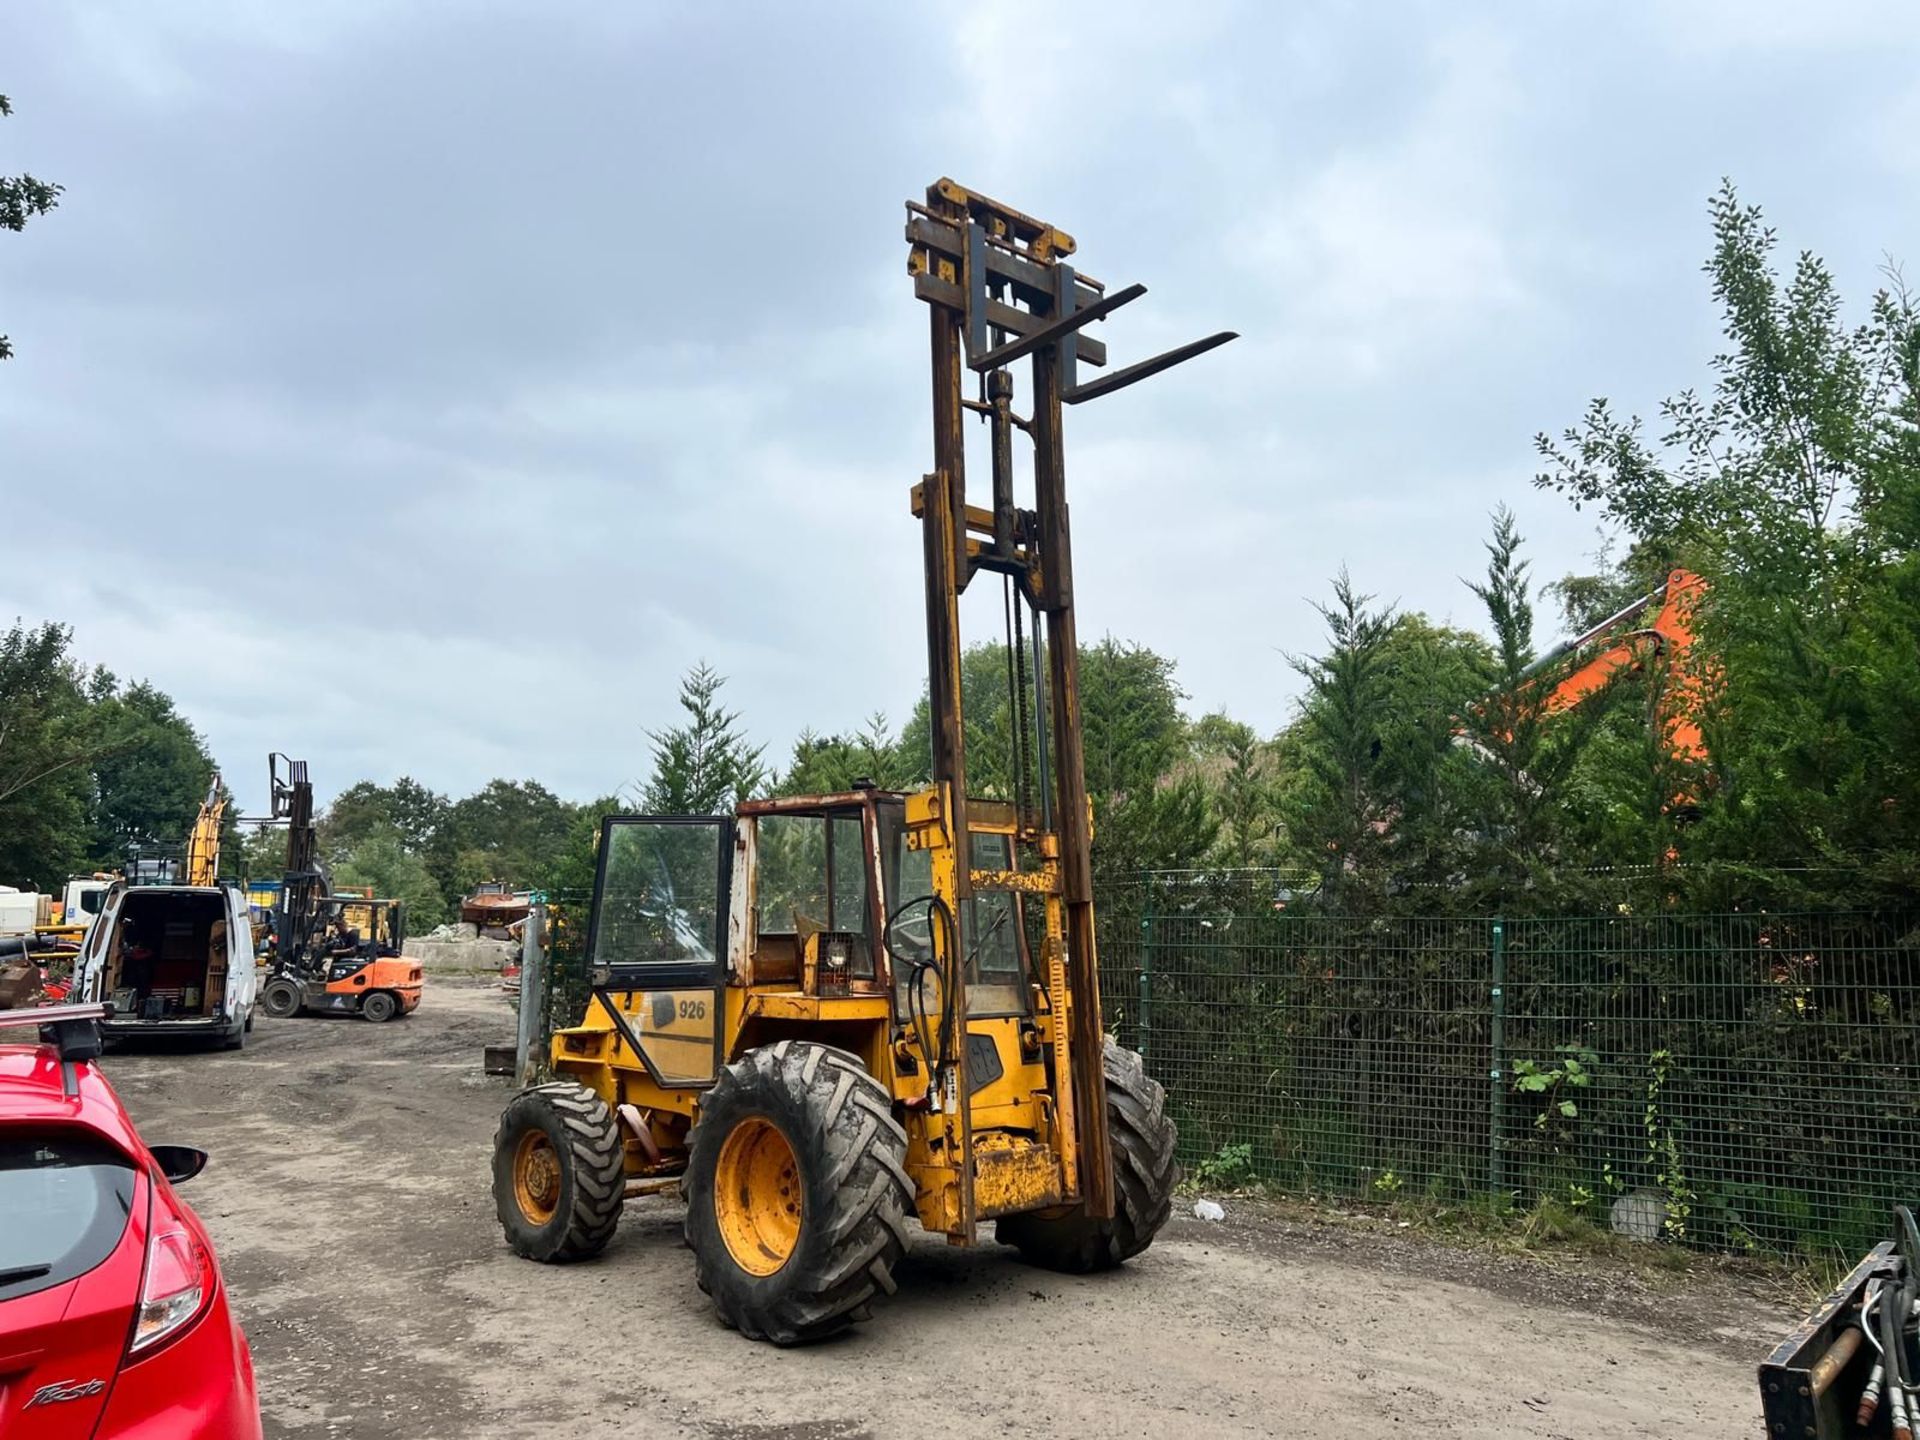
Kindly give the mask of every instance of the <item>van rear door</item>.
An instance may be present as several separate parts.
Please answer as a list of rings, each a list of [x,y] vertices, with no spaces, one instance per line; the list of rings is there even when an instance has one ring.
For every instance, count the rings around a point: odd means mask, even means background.
[[[126,891],[125,883],[115,882],[102,897],[98,914],[86,935],[80,957],[76,964],[71,998],[76,1003],[94,1003],[109,997],[104,992],[105,974],[108,967],[109,943],[118,923]]]
[[[227,891],[225,1009],[229,1016],[246,1014],[254,1003],[257,980],[250,907],[245,893],[230,887]]]

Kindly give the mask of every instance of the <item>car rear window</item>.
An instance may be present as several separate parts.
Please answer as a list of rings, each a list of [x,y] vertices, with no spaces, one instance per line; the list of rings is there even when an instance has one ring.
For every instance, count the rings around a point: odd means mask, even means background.
[[[0,1244],[0,1302],[70,1281],[106,1260],[124,1233],[134,1196],[135,1173],[129,1161],[110,1146],[88,1137],[46,1133],[21,1135],[0,1131]]]

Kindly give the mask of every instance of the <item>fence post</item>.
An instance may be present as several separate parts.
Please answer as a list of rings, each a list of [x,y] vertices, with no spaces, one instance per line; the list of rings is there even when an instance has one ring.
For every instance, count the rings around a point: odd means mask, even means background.
[[[535,1047],[545,1006],[545,954],[544,949],[546,910],[545,901],[537,901],[531,906],[523,926],[521,974],[516,1055],[516,1081],[523,1086],[531,1082],[531,1066],[536,1058]]]
[[[1504,1066],[1506,1001],[1505,997],[1506,969],[1505,931],[1503,919],[1492,921],[1491,937],[1490,1098],[1488,1169],[1489,1190],[1495,1195],[1505,1194],[1507,1187],[1504,1158],[1504,1123],[1506,1088]]]
[[[1148,1055],[1150,1043],[1152,987],[1152,965],[1156,931],[1153,883],[1148,881],[1141,924],[1143,935],[1141,962],[1138,980],[1139,1052],[1144,1060]]]

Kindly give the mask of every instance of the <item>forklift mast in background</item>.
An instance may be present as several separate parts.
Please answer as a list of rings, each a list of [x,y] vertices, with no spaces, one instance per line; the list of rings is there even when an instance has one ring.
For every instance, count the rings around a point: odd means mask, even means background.
[[[261,1006],[268,1016],[281,1020],[304,1013],[356,1014],[378,1024],[409,1013],[421,1002],[422,968],[404,957],[404,908],[399,901],[374,898],[373,894],[334,895],[329,872],[319,856],[312,790],[306,762],[270,753],[271,822],[288,825],[286,869],[275,920],[275,944],[269,980],[261,993]],[[343,932],[330,937],[329,922],[342,922]],[[346,928],[362,937],[342,946]]]
[[[274,924],[276,974],[297,963],[311,951],[314,932],[324,902],[330,892],[329,878],[319,859],[312,790],[306,763],[275,752],[270,753],[270,821],[288,825],[285,872]]]
[[[1097,378],[1081,380],[1080,364],[1104,367],[1108,353],[1086,328],[1146,293],[1139,283],[1112,292],[1068,263],[1076,242],[1061,230],[942,178],[927,188],[925,204],[909,202],[906,235],[916,296],[930,306],[934,468],[913,491],[913,510],[922,522],[932,738],[932,786],[940,811],[929,848],[950,858],[955,932],[976,890],[1010,889],[1046,898],[1047,923],[1042,972],[1066,991],[1072,1023],[1054,1036],[1065,1130],[1077,1137],[1079,1201],[1089,1215],[1106,1220],[1114,1214],[1092,888],[1090,804],[1085,782],[1072,565],[1065,483],[1062,408],[1110,394],[1236,338],[1223,331]],[[1033,862],[1027,875],[977,870],[970,843],[959,598],[981,570],[1002,575],[1008,652],[1016,840]],[[964,421],[971,412],[990,428],[991,504],[983,508],[967,504]],[[965,965],[949,966],[952,1085],[959,1096],[969,1095]],[[1032,442],[1032,509],[1015,502],[1014,431]],[[1028,361],[1025,417],[1014,413],[1015,364]],[[963,1166],[960,1206],[968,1240],[976,1208]],[[972,1153],[966,1104],[958,1104],[958,1154]],[[969,954],[970,936],[955,933],[957,955]]]

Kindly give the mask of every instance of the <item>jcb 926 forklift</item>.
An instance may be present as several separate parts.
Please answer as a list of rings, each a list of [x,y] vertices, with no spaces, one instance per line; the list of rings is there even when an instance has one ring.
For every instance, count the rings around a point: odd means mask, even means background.
[[[725,1321],[750,1337],[790,1345],[841,1330],[892,1288],[910,1217],[957,1244],[973,1244],[983,1221],[1035,1263],[1077,1272],[1113,1267],[1144,1250],[1170,1215],[1176,1140],[1160,1086],[1102,1031],[1062,441],[1062,408],[1117,390],[1234,337],[1224,333],[1086,382],[1078,367],[1105,365],[1107,350],[1084,329],[1144,292],[1140,285],[1110,293],[1067,263],[1075,242],[1057,229],[942,179],[908,210],[909,274],[931,317],[935,468],[911,493],[923,548],[933,737],[932,784],[912,795],[874,790],[743,803],[733,816],[607,816],[586,943],[593,991],[582,1023],[552,1036],[554,1082],[519,1092],[506,1108],[496,1137],[492,1190],[509,1245],[537,1261],[572,1261],[598,1253],[613,1235],[624,1199],[679,1186],[698,1282]],[[961,686],[960,595],[983,571],[1001,576],[1017,725],[1013,794],[989,800],[968,794]],[[966,503],[964,425],[970,412],[988,424],[992,506]],[[1015,504],[1014,432],[1032,440],[1032,509]],[[1027,416],[1015,415],[1013,365],[1028,362]]]
[[[286,870],[274,918],[274,946],[270,977],[261,994],[261,1006],[273,1018],[326,1013],[358,1015],[372,1022],[386,1022],[416,1009],[424,990],[421,964],[404,957],[404,908],[401,901],[332,893],[328,872],[319,858],[312,792],[305,761],[270,754],[271,820],[289,825]]]

